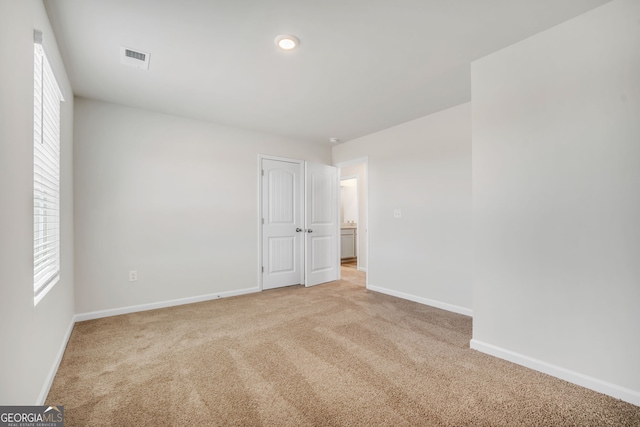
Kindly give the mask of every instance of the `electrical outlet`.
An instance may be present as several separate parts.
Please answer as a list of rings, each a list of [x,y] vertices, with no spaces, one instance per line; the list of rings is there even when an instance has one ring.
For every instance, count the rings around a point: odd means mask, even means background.
[[[393,212],[393,218],[396,219],[400,219],[402,216],[401,209],[394,209]]]
[[[138,275],[137,270],[133,270],[129,271],[129,281],[132,282],[137,281],[138,279]]]

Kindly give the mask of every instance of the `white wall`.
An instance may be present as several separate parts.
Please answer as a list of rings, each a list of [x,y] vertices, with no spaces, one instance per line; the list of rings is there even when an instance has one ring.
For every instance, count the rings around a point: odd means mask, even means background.
[[[75,177],[76,211],[76,310],[80,314],[253,288],[258,287],[258,153],[330,163],[330,148],[214,125],[210,123],[77,98],[76,103]],[[138,282],[128,282],[128,270],[138,270]]]
[[[464,313],[470,314],[472,307],[471,260],[471,105],[467,103],[333,147],[334,164],[368,156],[369,206],[369,263],[367,270],[370,288]],[[402,219],[393,219],[394,208],[401,208]]]
[[[357,255],[358,259],[357,264],[358,269],[362,271],[367,271],[367,166],[365,162],[358,162],[358,163],[347,165],[340,168],[341,177],[348,177],[353,176],[357,177],[357,199],[358,205],[357,209],[358,213],[357,224]]]
[[[73,292],[73,198],[72,185],[73,95],[42,1],[22,1],[0,0],[0,326],[0,405],[32,405],[40,402],[40,398],[48,389],[50,376],[57,364],[59,352],[71,325],[74,307]],[[35,308],[33,296],[33,65],[33,29],[40,29],[43,33],[45,50],[66,100],[61,106],[61,240],[61,279]]]
[[[640,404],[640,3],[636,0],[617,0],[473,63],[472,69],[474,248],[474,346],[531,365],[558,375],[568,374],[568,379]]]
[[[353,222],[357,224],[358,220],[358,207],[357,184],[357,179],[355,178],[345,180],[341,180],[340,187],[340,202],[341,206],[340,219],[340,223],[346,223]]]

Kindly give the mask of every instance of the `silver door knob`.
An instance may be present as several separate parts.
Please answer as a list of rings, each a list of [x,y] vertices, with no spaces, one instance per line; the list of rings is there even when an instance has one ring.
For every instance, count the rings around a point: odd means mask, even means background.
[[[311,229],[307,229],[306,231],[307,233],[311,233],[314,231]]]
[[[300,228],[296,228],[296,232],[300,232],[304,230]]]

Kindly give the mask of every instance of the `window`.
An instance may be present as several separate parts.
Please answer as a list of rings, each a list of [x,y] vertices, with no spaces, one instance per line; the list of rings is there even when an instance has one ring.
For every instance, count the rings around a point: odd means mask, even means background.
[[[60,114],[60,102],[64,100],[42,46],[42,33],[35,29],[34,34],[34,225],[34,305],[58,282],[60,275]]]

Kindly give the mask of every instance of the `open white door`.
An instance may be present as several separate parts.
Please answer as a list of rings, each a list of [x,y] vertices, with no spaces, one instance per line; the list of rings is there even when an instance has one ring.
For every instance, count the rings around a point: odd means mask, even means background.
[[[332,166],[310,163],[306,162],[306,208],[305,217],[306,238],[305,283],[307,287],[331,281],[337,280],[339,276],[339,256],[338,247],[339,226],[338,221],[339,213],[338,192],[339,186],[338,169]]]
[[[268,289],[299,284],[303,282],[303,242],[304,230],[302,229],[304,220],[302,210],[303,204],[303,162],[292,162],[266,159],[262,159],[262,259],[262,289]]]

